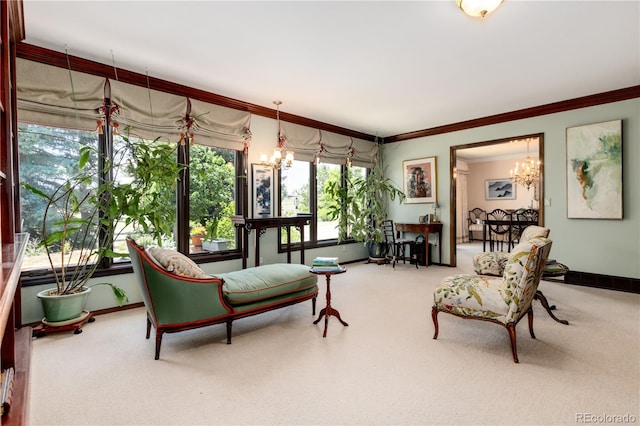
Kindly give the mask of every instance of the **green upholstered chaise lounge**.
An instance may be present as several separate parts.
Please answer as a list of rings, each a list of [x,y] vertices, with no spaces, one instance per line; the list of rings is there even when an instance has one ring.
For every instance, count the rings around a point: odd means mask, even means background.
[[[142,296],[147,312],[147,339],[149,338],[152,323],[156,331],[155,360],[159,359],[163,333],[177,332],[217,324],[226,323],[227,331],[227,344],[231,343],[232,322],[236,319],[262,313],[311,299],[312,303],[312,315],[315,315],[316,299],[318,293],[317,276],[310,273],[308,266],[297,264],[271,264],[212,276],[208,276],[187,257],[172,250],[147,250],[132,239],[127,237],[127,244],[134,272],[141,289]],[[171,260],[179,260],[172,264]]]

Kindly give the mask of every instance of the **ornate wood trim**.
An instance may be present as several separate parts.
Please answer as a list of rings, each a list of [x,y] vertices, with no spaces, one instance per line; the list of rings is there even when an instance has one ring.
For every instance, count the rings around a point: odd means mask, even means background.
[[[72,70],[91,74],[115,80],[117,71],[117,79],[122,82],[147,87],[147,76],[142,74],[118,68],[70,55],[67,62],[67,56],[63,53],[23,43],[18,43],[16,51],[17,57],[67,69],[68,65]],[[276,119],[276,110],[245,102],[209,92],[149,76],[148,84],[151,89],[199,100],[226,107],[249,112],[256,115]],[[375,141],[375,136],[288,113],[280,112],[280,118],[285,121],[313,128],[332,132],[364,140]]]
[[[384,143],[390,143],[447,133],[517,120],[582,108],[631,99],[640,97],[640,85],[625,88],[582,97],[504,113],[494,115],[426,129],[406,133],[388,137],[384,139]]]

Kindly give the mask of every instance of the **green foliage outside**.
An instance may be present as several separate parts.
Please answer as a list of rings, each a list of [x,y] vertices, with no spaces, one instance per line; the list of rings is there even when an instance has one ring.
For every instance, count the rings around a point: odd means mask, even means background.
[[[125,137],[118,138],[110,158],[98,152],[95,133],[45,128],[41,126],[21,127],[21,154],[30,155],[39,151],[49,162],[51,177],[23,174],[22,209],[26,230],[33,232],[46,252],[59,294],[70,294],[85,286],[103,259],[128,256],[126,252],[117,253],[112,248],[119,235],[136,230],[151,235],[159,245],[171,231],[175,222],[175,191],[181,167],[176,163],[176,146]],[[108,283],[103,283],[111,286],[120,303],[127,297],[122,290]],[[21,163],[27,167],[32,166],[30,157]],[[104,169],[99,168],[99,157],[103,155]]]
[[[235,229],[229,217],[235,213],[235,172],[233,152],[225,150],[197,145],[191,145],[190,150],[190,218],[192,225],[204,227],[206,239],[221,238],[235,240]]]

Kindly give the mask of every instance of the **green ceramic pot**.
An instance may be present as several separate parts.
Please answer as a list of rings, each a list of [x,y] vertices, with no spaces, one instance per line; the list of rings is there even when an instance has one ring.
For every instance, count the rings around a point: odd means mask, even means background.
[[[36,295],[41,301],[45,316],[46,322],[58,322],[65,321],[80,317],[84,309],[91,288],[87,287],[83,287],[82,291],[73,294],[63,295],[51,294],[57,289],[48,289],[40,292]]]

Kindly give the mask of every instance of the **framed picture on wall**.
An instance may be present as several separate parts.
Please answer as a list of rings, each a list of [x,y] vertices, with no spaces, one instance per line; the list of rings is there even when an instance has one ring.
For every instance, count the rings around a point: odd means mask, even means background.
[[[436,192],[437,188],[436,175],[436,157],[431,157],[419,159],[403,161],[403,190],[406,197],[404,203],[425,203],[436,202]]]
[[[485,200],[516,200],[516,185],[508,178],[503,178],[501,179],[487,179],[485,182]]]
[[[252,194],[253,218],[264,218],[273,216],[273,205],[272,201],[273,187],[274,172],[273,168],[259,164],[252,164]]]
[[[622,180],[622,119],[593,124],[568,128],[566,132],[567,174],[567,218],[604,219],[623,219]]]

